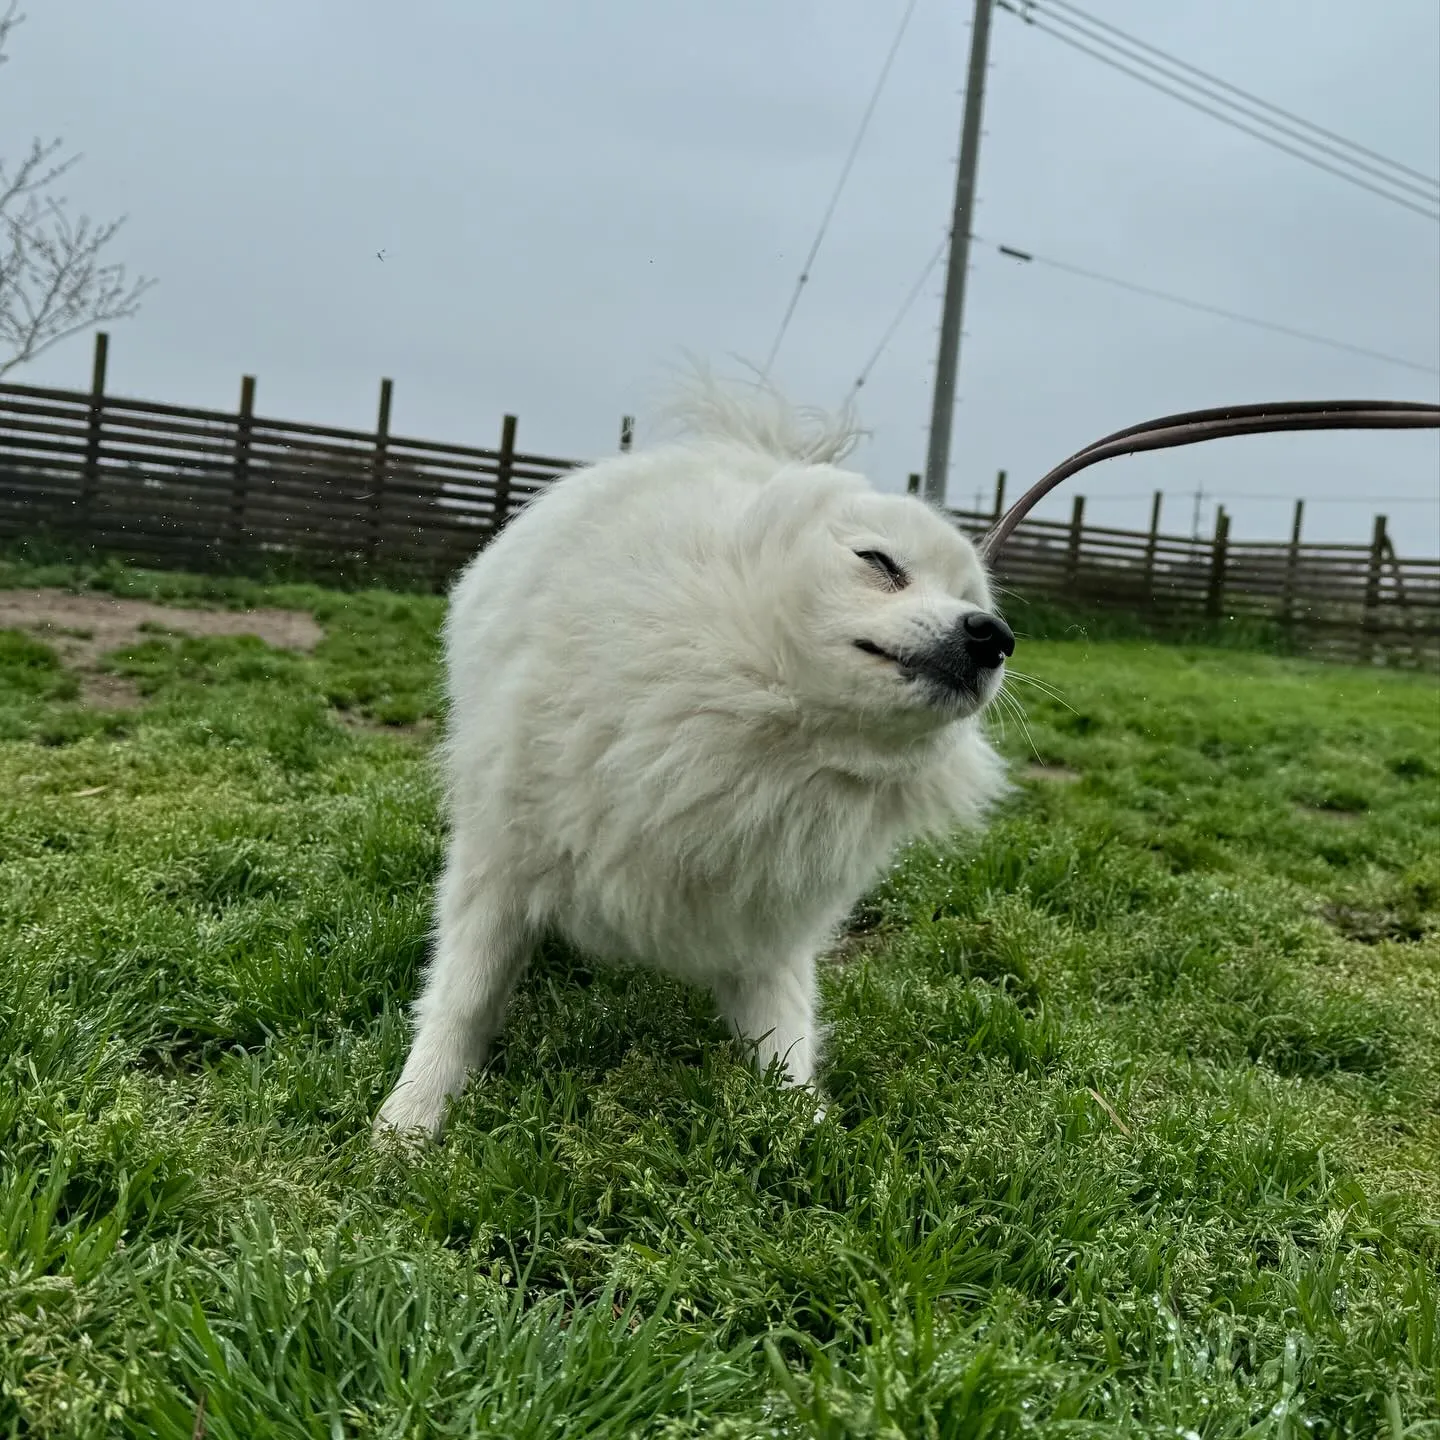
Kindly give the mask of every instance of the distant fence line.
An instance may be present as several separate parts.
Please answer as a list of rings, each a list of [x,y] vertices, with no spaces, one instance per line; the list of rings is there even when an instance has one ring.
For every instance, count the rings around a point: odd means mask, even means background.
[[[408,438],[390,431],[391,381],[382,381],[376,429],[367,431],[284,421],[255,412],[255,378],[243,377],[238,411],[227,412],[128,399],[105,393],[107,347],[104,335],[98,337],[90,392],[0,384],[0,537],[51,533],[144,563],[212,569],[262,560],[293,560],[318,572],[372,568],[440,584],[537,491],[578,462],[518,451],[514,417],[505,417],[498,447],[491,449]]]
[[[254,377],[244,377],[238,410],[226,412],[127,399],[106,393],[107,339],[100,335],[89,392],[0,384],[0,538],[51,536],[140,563],[210,570],[284,561],[315,575],[372,573],[441,585],[532,496],[580,462],[519,451],[515,417],[504,417],[498,446],[491,449],[408,438],[390,430],[391,381],[382,381],[376,427],[368,431],[295,423],[256,414]],[[1317,544],[1301,540],[1299,507],[1289,543],[1233,540],[1228,513],[1220,509],[1212,537],[1162,535],[1158,494],[1148,532],[1087,524],[1084,496],[1076,495],[1069,522],[1027,518],[1008,542],[996,565],[999,583],[1023,596],[1055,596],[1182,622],[1237,617],[1279,623],[1320,654],[1440,668],[1440,559],[1398,557],[1382,515],[1366,544]],[[958,526],[977,535],[993,521],[992,513],[953,511]],[[628,448],[632,425],[622,423],[621,445]]]
[[[1085,520],[1085,495],[1075,495],[1069,521],[1027,517],[1006,543],[994,566],[999,582],[1022,596],[1049,596],[1151,615],[1163,624],[1241,619],[1276,624],[1317,655],[1440,669],[1440,558],[1398,556],[1384,515],[1375,515],[1369,543],[1319,543],[1302,541],[1304,502],[1297,500],[1288,542],[1232,539],[1230,513],[1219,507],[1212,536],[1170,536],[1159,531],[1162,492],[1155,492],[1148,531],[1090,525]],[[994,512],[952,511],[961,528],[978,538],[1003,512],[1004,472],[1000,472]]]

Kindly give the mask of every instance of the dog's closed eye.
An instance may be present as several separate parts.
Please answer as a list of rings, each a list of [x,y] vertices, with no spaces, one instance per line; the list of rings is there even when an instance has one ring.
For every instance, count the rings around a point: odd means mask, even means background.
[[[855,551],[856,556],[871,566],[886,582],[887,588],[897,591],[906,588],[910,582],[908,576],[902,567],[884,552],[873,550]]]

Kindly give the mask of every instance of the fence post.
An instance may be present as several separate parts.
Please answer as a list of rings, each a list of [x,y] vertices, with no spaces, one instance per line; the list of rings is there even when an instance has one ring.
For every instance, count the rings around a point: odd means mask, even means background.
[[[1085,499],[1084,495],[1076,495],[1073,500],[1065,575],[1067,588],[1073,588],[1078,576],[1083,534],[1083,522]]]
[[[1412,635],[1409,607],[1409,598],[1405,587],[1404,570],[1393,543],[1387,533],[1384,543],[1385,560],[1389,565],[1394,585],[1395,605],[1397,609],[1396,621],[1407,637]],[[1425,668],[1424,652],[1418,637],[1410,640],[1411,655],[1416,668]]]
[[[1218,620],[1223,610],[1226,567],[1230,518],[1224,507],[1217,507],[1215,532],[1212,544],[1211,564],[1206,608],[1209,619]]]
[[[630,451],[632,447],[635,421],[633,416],[625,415],[621,420],[619,449],[622,453]]]
[[[1282,598],[1282,620],[1285,625],[1293,625],[1295,618],[1294,609],[1301,552],[1301,538],[1304,509],[1304,499],[1296,499],[1293,517],[1291,537],[1287,556]]]
[[[494,506],[490,539],[494,538],[507,523],[514,463],[517,421],[515,416],[507,414],[503,419],[501,443],[497,461]]]
[[[85,464],[82,476],[78,523],[84,533],[92,529],[100,477],[100,450],[102,441],[104,400],[108,357],[108,333],[96,332],[93,362]]]
[[[383,513],[387,473],[387,463],[393,383],[390,378],[382,378],[380,391],[370,489],[370,526],[368,557],[373,560],[379,551],[383,533]]]
[[[1157,554],[1159,529],[1163,498],[1163,491],[1157,490],[1153,495],[1149,530],[1145,549],[1143,593],[1147,602],[1153,599],[1155,566]]]
[[[912,495],[918,495],[920,491],[921,475],[915,471],[909,474],[907,481],[907,494]]]
[[[1001,468],[997,473],[993,517],[997,523],[1004,512],[1007,472]]]
[[[1384,556],[1390,567],[1395,589],[1395,603],[1403,610],[1408,608],[1409,602],[1404,583],[1404,571],[1393,543],[1387,532],[1384,539]]]
[[[1374,632],[1378,625],[1382,571],[1388,539],[1387,534],[1387,516],[1375,515],[1364,594],[1362,661],[1370,664],[1374,658]]]
[[[242,376],[241,394],[237,420],[227,545],[232,552],[237,551],[242,543],[248,494],[251,441],[256,380],[254,376]]]

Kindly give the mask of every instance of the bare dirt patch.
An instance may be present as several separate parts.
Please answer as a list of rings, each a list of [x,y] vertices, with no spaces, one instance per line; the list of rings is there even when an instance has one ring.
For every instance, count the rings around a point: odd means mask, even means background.
[[[1082,773],[1070,767],[1060,764],[1031,763],[1025,766],[1021,773],[1023,778],[1051,783],[1069,784],[1079,782],[1083,777]]]
[[[0,629],[21,629],[52,646],[65,664],[80,675],[83,702],[100,709],[133,709],[142,702],[137,688],[127,680],[100,672],[96,667],[104,654],[142,642],[148,632],[162,631],[194,637],[252,635],[275,647],[308,652],[324,637],[324,631],[308,613],[281,609],[213,610],[169,606],[127,598],[52,590],[0,591]]]
[[[1406,913],[1403,909],[1355,906],[1332,902],[1321,906],[1320,915],[1343,937],[1368,945],[1377,945],[1385,941],[1414,944],[1426,937],[1426,927],[1418,912]]]
[[[433,718],[425,716],[416,721],[396,724],[374,719],[349,710],[335,709],[332,713],[335,721],[345,729],[366,734],[409,735],[427,738],[435,732],[436,723]]]
[[[1367,811],[1355,809],[1297,803],[1294,807],[1296,813],[1302,817],[1316,818],[1342,825],[1356,825],[1367,819]]]
[[[143,703],[143,697],[134,682],[122,676],[82,671],[80,675],[80,698],[82,703],[91,709],[106,710],[130,710],[139,708]]]

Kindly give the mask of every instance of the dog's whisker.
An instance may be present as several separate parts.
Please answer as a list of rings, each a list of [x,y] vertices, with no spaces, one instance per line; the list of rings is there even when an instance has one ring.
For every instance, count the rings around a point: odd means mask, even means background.
[[[1014,717],[1013,703],[1010,697],[1002,692],[997,695],[992,708],[1001,727],[1001,739],[1006,738],[1007,730],[1005,721],[1007,716]]]
[[[1028,718],[1023,706],[1014,695],[1002,690],[996,696],[997,703],[1002,702],[1005,710],[1015,718],[1025,739],[1037,761],[1041,758],[1028,723]]]
[[[1073,714],[1080,714],[1068,701],[1064,696],[1036,686],[1034,688],[1040,696],[1060,706]]]
[[[996,694],[989,713],[993,714],[999,724],[1002,738],[1006,735],[1006,717],[1013,714],[1010,697],[1002,691]]]
[[[1027,684],[1040,693],[1073,713],[1079,713],[1056,687],[1032,675],[1007,667],[1007,679],[1012,679],[1019,683]]]
[[[1060,703],[1068,703],[1062,691],[1050,681],[1007,665],[1006,673],[1007,677],[1028,685]]]
[[[1026,685],[1049,700],[1054,700],[1058,706],[1063,706],[1070,710],[1074,710],[1067,698],[1057,690],[1033,680],[1028,680],[1022,675],[1015,675],[1014,680],[1016,685]]]
[[[985,712],[986,720],[998,728],[999,737],[1002,742],[1006,739],[1007,733],[1005,722],[1005,710],[999,703],[992,703]],[[995,698],[997,702],[1003,697],[1003,692],[999,692]]]
[[[1011,663],[1007,663],[1005,672],[1007,676],[1031,681],[1039,684],[1052,685],[1052,683],[1032,673],[1021,669]]]

